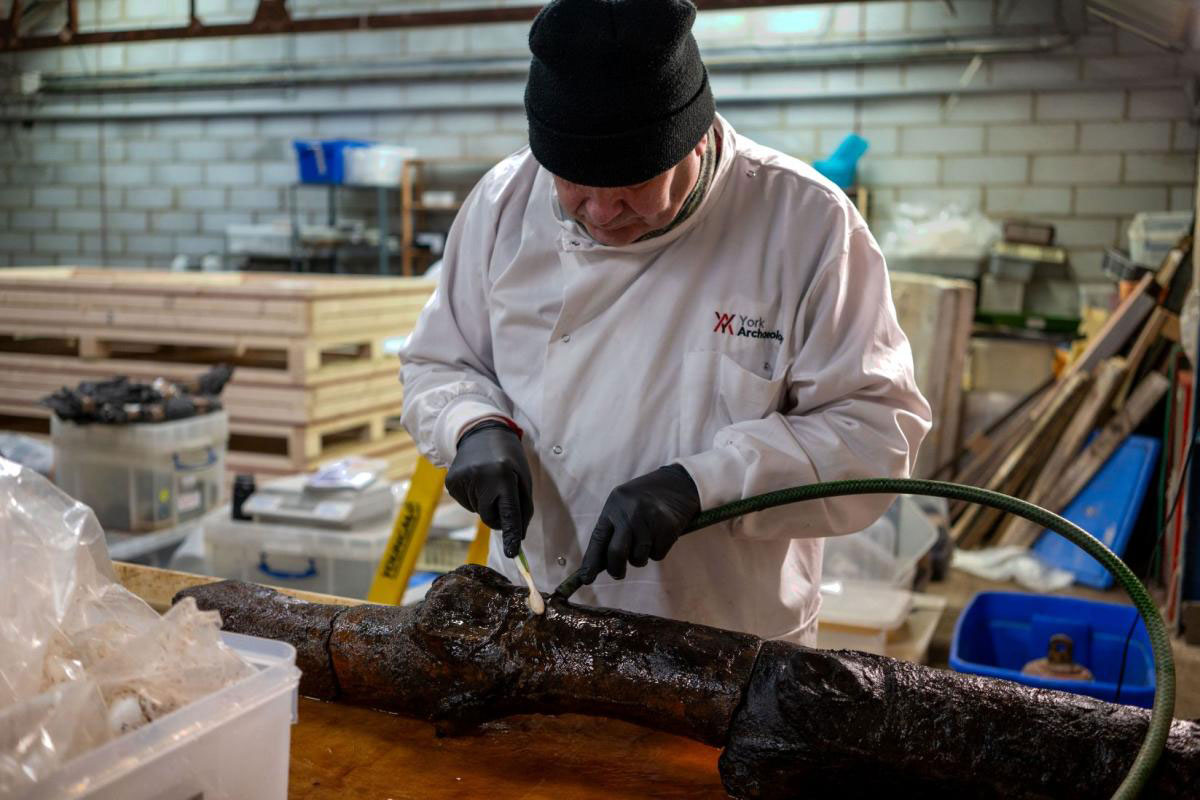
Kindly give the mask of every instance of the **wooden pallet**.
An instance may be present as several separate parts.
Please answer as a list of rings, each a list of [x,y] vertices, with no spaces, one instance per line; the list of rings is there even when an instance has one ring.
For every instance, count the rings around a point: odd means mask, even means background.
[[[353,454],[387,458],[393,478],[406,477],[416,459],[415,445],[398,424],[402,398],[398,358],[388,353],[387,340],[410,333],[436,284],[426,279],[256,273],[174,273],[153,271],[56,267],[0,270],[0,429],[47,435],[50,412],[37,401],[61,387],[121,375],[146,382],[158,377],[188,381],[219,362],[236,367],[223,399],[230,418],[229,470],[268,476],[314,470],[320,463]]]
[[[246,383],[308,385],[367,376],[396,361],[386,353],[385,340],[410,333],[436,284],[430,280],[406,278],[354,278],[346,276],[292,276],[266,273],[179,273],[64,267],[0,270],[0,353],[71,357],[88,360],[200,366],[226,362],[239,368],[239,379]],[[117,367],[112,374],[127,372]]]
[[[416,464],[418,453],[415,443],[411,439],[397,440],[381,443],[376,446],[369,446],[356,452],[350,450],[334,452],[333,457],[345,457],[352,455],[381,459],[387,462],[388,466],[385,474],[388,479],[394,481],[405,480],[411,476]],[[234,452],[228,452],[226,458],[226,485],[227,495],[235,474],[252,474],[259,483],[297,473],[295,469],[280,466],[259,456]]]
[[[230,421],[229,457],[253,471],[296,472],[312,470],[321,463],[351,455],[387,454],[406,448],[415,451],[415,444],[399,423],[400,407],[391,405],[368,412],[346,415],[314,425],[286,425],[260,422]],[[40,436],[49,435],[51,411],[43,406],[9,403],[0,398],[0,430],[22,432]]]
[[[0,353],[13,354],[65,356],[88,360],[120,361],[114,374],[122,374],[128,370],[120,364],[127,362],[149,362],[168,365],[200,366],[227,363],[237,367],[247,382],[274,384],[309,385],[361,377],[390,364],[398,366],[395,357],[386,353],[385,341],[411,329],[411,324],[362,336],[313,339],[233,334],[203,334],[184,331],[154,332],[131,330],[94,331],[63,323],[53,326],[25,324],[0,318]]]
[[[387,359],[368,373],[347,378],[341,377],[314,384],[298,385],[273,382],[257,383],[260,370],[238,368],[222,395],[232,422],[269,422],[299,425],[315,423],[387,405],[399,408],[402,400],[398,360]],[[64,386],[73,387],[84,381],[104,380],[120,374],[145,383],[161,377],[176,381],[192,380],[207,370],[208,366],[149,361],[112,359],[90,360],[60,356],[0,353],[0,403],[35,407],[40,399]]]
[[[411,440],[400,424],[400,407],[387,406],[367,412],[348,415],[316,424],[291,426],[268,423],[241,422],[230,427],[229,452],[247,463],[253,462],[257,468],[302,471],[311,470],[321,463],[350,454],[369,454],[411,445]]]
[[[323,339],[353,336],[412,323],[436,285],[430,280],[407,278],[354,278],[346,276],[297,276],[268,273],[188,273],[68,267],[8,269],[0,272],[0,320],[27,325],[68,324],[77,328],[227,334],[252,334]]]

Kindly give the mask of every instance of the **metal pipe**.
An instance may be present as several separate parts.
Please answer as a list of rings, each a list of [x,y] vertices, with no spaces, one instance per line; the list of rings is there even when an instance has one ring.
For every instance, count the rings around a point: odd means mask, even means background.
[[[320,65],[277,65],[147,72],[141,74],[117,73],[106,75],[42,75],[42,91],[47,94],[235,88],[250,86],[287,86],[330,83],[432,80],[451,80],[463,78],[524,78],[528,70],[528,57],[500,57],[402,61],[380,64]],[[1063,34],[1047,35],[1032,30],[1026,34],[1011,36],[924,37],[865,43],[850,43],[742,48],[705,48],[703,55],[710,72],[751,71],[948,60],[992,55],[1046,52],[1071,45],[1073,39]]]
[[[518,110],[523,109],[520,92],[514,92],[512,98],[491,100],[381,104],[377,103],[340,104],[334,107],[327,103],[266,107],[262,106],[238,108],[223,100],[210,103],[191,103],[182,108],[118,110],[39,107],[23,110],[12,109],[0,114],[0,121],[70,121],[141,120],[191,118],[379,113],[397,114],[442,111],[485,111]],[[1185,89],[1185,80],[1177,77],[1143,79],[1136,81],[1087,81],[1050,84],[1032,82],[999,86],[960,87],[957,83],[947,86],[891,90],[872,90],[868,89],[810,92],[747,92],[716,97],[719,107],[786,103],[829,102],[849,102],[882,99],[896,99],[953,95],[963,96],[1036,92],[1104,92],[1118,90]]]

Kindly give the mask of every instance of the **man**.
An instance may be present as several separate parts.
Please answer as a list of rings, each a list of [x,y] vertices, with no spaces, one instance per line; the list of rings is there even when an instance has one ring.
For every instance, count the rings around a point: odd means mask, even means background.
[[[774,489],[850,477],[907,475],[929,424],[930,410],[915,386],[909,346],[895,319],[883,257],[847,197],[807,165],[741,137],[716,113],[704,66],[690,31],[696,8],[685,0],[553,0],[536,17],[529,36],[533,57],[526,94],[530,144],[493,168],[468,197],[449,235],[440,285],[403,352],[404,422],[426,456],[448,468],[447,490],[502,535],[491,547],[490,565],[520,582],[512,559],[523,546],[537,584],[548,591],[582,564],[592,582],[572,599],[813,644],[823,537],[861,530],[885,511],[889,497],[854,497],[779,508],[679,536],[698,511]]]

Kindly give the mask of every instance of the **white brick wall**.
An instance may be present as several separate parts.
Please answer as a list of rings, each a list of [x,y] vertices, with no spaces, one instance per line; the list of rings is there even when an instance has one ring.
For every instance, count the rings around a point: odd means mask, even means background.
[[[1070,120],[1119,119],[1123,117],[1126,101],[1126,93],[1119,91],[1091,91],[1087,92],[1069,92],[1039,93],[1036,103],[1036,116],[1037,120]]]
[[[988,56],[965,92],[948,99],[967,66],[967,58],[900,64],[841,65],[807,69],[731,72],[719,69],[710,73],[719,108],[743,135],[809,161],[826,155],[852,130],[871,142],[859,176],[872,187],[877,220],[902,203],[979,206],[992,215],[1043,215],[1055,223],[1082,270],[1097,269],[1100,248],[1119,243],[1131,213],[1141,209],[1192,208],[1197,138],[1185,92],[1168,87],[1129,92],[1123,82],[1185,74],[1196,56],[1173,57],[1134,37],[1097,24],[1072,47],[1039,54]],[[525,143],[521,79],[455,81],[371,82],[261,89],[45,98],[46,106],[93,108],[113,99],[125,108],[152,111],[154,118],[99,124],[60,122],[0,134],[0,264],[93,260],[160,266],[177,252],[218,251],[225,226],[284,216],[295,171],[291,139],[331,136],[374,138],[413,145],[426,157],[496,159]],[[160,42],[35,52],[18,56],[23,67],[68,72],[190,70],[222,65],[368,62],[504,54],[526,58],[526,23],[497,25]],[[778,45],[991,31],[1009,24],[1053,32],[1055,1],[955,0],[956,16],[939,0],[889,0],[865,3],[702,12],[696,29],[702,49],[753,44]],[[82,0],[81,20],[107,29],[162,24],[186,16],[186,0]],[[346,0],[333,7],[318,0],[295,0],[288,5],[297,16],[479,4],[476,0]],[[256,0],[197,0],[198,13],[210,22],[247,20]],[[795,91],[827,99],[763,104],[730,102],[741,93]],[[302,218],[323,222],[326,195],[314,190],[296,195]],[[345,211],[370,217],[369,201],[345,192]],[[291,103],[305,114],[262,113],[263,106]],[[833,94],[866,92],[873,99],[840,100]],[[504,110],[461,109],[472,102],[495,104]],[[241,108],[258,116],[205,114]],[[429,104],[435,110],[408,112],[405,104]],[[888,98],[893,91],[933,93]],[[108,226],[103,249],[96,229]],[[344,109],[377,108],[368,114]]]
[[[1166,210],[1168,201],[1166,187],[1104,186],[1098,187],[1080,188],[1076,190],[1076,211],[1082,215],[1111,215],[1130,216],[1142,210]]]
[[[1166,121],[1132,122],[1084,123],[1081,127],[1081,136],[1080,149],[1084,151],[1098,152],[1162,150],[1169,149],[1171,133],[1170,123]]]
[[[955,157],[943,159],[942,182],[948,184],[977,185],[981,183],[989,185],[1023,184],[1027,182],[1028,160],[1025,156],[987,156],[983,157]]]
[[[943,125],[945,126],[924,126],[905,128],[900,135],[900,146],[905,153],[978,153],[984,150],[983,144],[985,128],[980,126]]]
[[[1125,181],[1132,182],[1182,184],[1193,185],[1196,178],[1195,161],[1193,156],[1181,154],[1130,154],[1125,156]]]
[[[1194,209],[1196,193],[1193,187],[1175,187],[1170,189],[1170,206],[1169,210],[1189,210]]]
[[[988,213],[1004,215],[1020,215],[1024,216],[1037,214],[1060,215],[1071,210],[1071,190],[1067,188],[1021,188],[987,187],[985,209]]]
[[[1110,184],[1119,182],[1121,159],[1120,155],[1047,155],[1034,157],[1032,167],[1032,179],[1034,183],[1075,184]]]
[[[1073,123],[1062,124],[1044,123],[1018,125],[995,125],[987,127],[987,151],[995,153],[1024,153],[1072,151],[1076,148],[1077,136],[1077,125]]]
[[[67,186],[40,186],[33,189],[33,206],[44,208],[54,208],[75,207],[78,202],[78,188]]]

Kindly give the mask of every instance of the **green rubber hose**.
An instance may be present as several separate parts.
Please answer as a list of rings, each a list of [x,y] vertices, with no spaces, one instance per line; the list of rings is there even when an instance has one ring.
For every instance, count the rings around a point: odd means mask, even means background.
[[[1146,785],[1165,745],[1174,713],[1175,697],[1174,661],[1167,630],[1156,606],[1143,585],[1122,561],[1104,544],[1086,531],[1058,515],[1038,506],[1001,493],[953,483],[912,479],[882,478],[826,482],[776,491],[737,501],[703,512],[686,529],[692,531],[752,512],[792,503],[849,495],[872,494],[917,494],[964,501],[987,506],[1020,516],[1061,535],[1101,563],[1127,592],[1144,622],[1149,635],[1155,662],[1156,689],[1148,730],[1128,773],[1113,795],[1114,799],[1126,800],[1137,797]]]
[[[770,492],[730,503],[701,513],[687,526],[686,533],[753,512],[788,504],[840,496],[870,494],[916,494],[963,501],[986,506],[1017,515],[1055,532],[1082,549],[1105,567],[1129,595],[1146,626],[1155,660],[1156,691],[1148,730],[1128,773],[1113,795],[1114,800],[1129,800],[1138,796],[1146,785],[1165,745],[1173,717],[1175,701],[1175,677],[1173,656],[1167,631],[1157,608],[1142,584],[1121,560],[1104,544],[1086,531],[1060,516],[1033,504],[1001,493],[954,483],[913,479],[874,478],[825,482]],[[553,593],[565,600],[584,584],[585,576],[582,569],[568,577]]]

